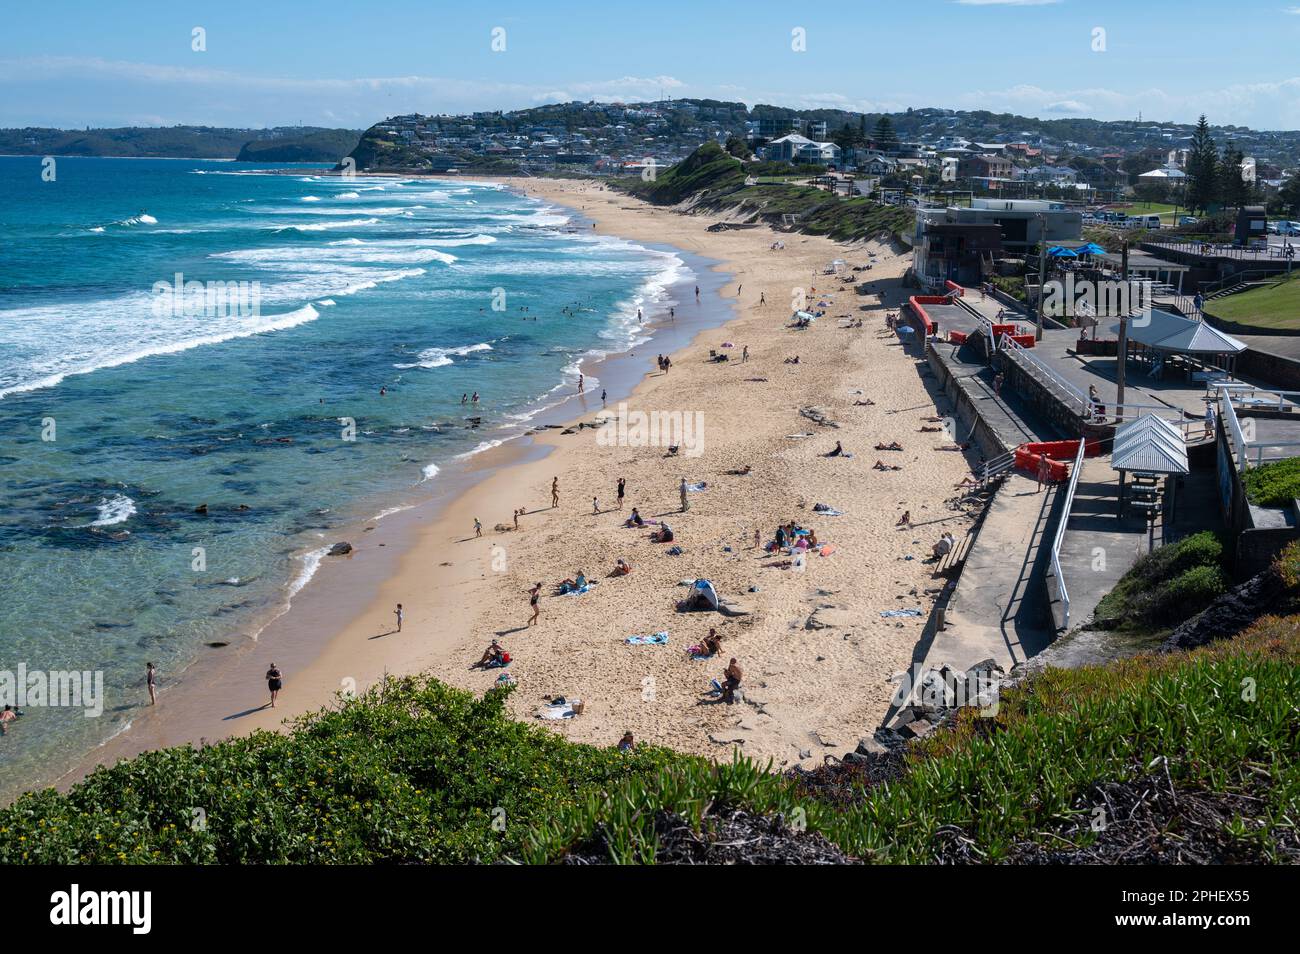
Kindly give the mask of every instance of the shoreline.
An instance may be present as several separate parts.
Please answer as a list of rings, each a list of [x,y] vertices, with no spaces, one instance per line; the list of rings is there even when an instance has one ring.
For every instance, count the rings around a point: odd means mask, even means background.
[[[100,764],[155,748],[280,727],[282,719],[327,705],[343,687],[365,688],[385,675],[427,671],[453,685],[478,692],[490,687],[496,674],[466,669],[495,633],[516,657],[510,671],[519,684],[508,705],[513,716],[529,719],[544,693],[581,697],[589,703],[584,717],[551,725],[571,739],[609,745],[629,728],[641,739],[720,759],[738,751],[786,765],[840,752],[875,725],[893,691],[888,677],[908,664],[923,621],[874,620],[876,609],[923,605],[919,539],[908,533],[884,535],[900,505],[924,508],[929,484],[970,471],[960,454],[923,452],[925,477],[872,474],[865,436],[854,433],[850,392],[874,394],[881,408],[868,408],[881,440],[908,438],[922,450],[913,417],[881,418],[886,404],[933,401],[911,359],[900,360],[898,345],[864,329],[836,328],[832,313],[867,317],[877,329],[906,262],[882,249],[879,278],[860,276],[879,291],[862,297],[837,282],[828,316],[806,333],[785,330],[787,292],[796,282],[835,281],[817,269],[834,259],[877,254],[814,236],[778,235],[767,229],[705,233],[710,217],[679,215],[584,180],[490,180],[595,220],[595,231],[707,257],[738,312],[718,326],[700,328],[674,350],[671,374],[643,370],[632,383],[629,405],[703,410],[711,427],[707,455],[665,465],[661,448],[600,448],[584,434],[547,431],[476,454],[459,493],[383,520],[351,557],[329,559],[258,643],[227,655],[219,672],[198,673],[160,691],[160,704],[85,758],[56,784],[64,788]],[[841,551],[811,566],[805,579],[762,565],[767,556],[747,549],[754,530],[801,516],[806,521],[814,501],[838,505],[847,517],[812,524]],[[593,490],[609,508],[616,474],[629,476],[629,505],[641,505],[648,516],[675,513],[678,477],[709,480],[710,491],[692,496],[692,512],[672,519],[685,555],[673,558],[607,513],[591,515]],[[723,707],[700,699],[725,661],[692,662],[683,651],[713,625],[746,665],[749,706]],[[747,580],[755,587],[753,614],[741,623],[711,614],[674,614],[679,578],[714,578],[723,596],[739,598]],[[542,599],[542,625],[525,633],[528,584],[552,584],[579,568],[601,583],[590,595]],[[772,376],[742,380],[739,361],[718,366],[704,359],[703,350],[724,340],[750,344],[749,369]],[[798,441],[786,436],[811,424],[797,412],[804,403],[827,406],[845,427]],[[828,437],[840,437],[857,450],[848,482],[836,480],[820,457]],[[267,709],[260,676],[270,656],[285,672],[286,689],[276,710]],[[827,601],[846,619],[830,637],[798,624]],[[330,634],[296,650],[275,640],[275,623]],[[671,629],[670,647],[629,647],[623,635]],[[522,503],[527,510],[518,533],[491,530]],[[618,580],[603,577],[617,555],[627,555],[636,572]],[[561,477],[561,508],[551,511],[547,493],[552,475]],[[403,633],[388,633],[395,603],[407,607]],[[754,465],[754,478],[727,478],[726,466]],[[781,363],[791,349],[804,356],[802,368]],[[731,281],[750,282],[751,293],[731,295]],[[862,552],[875,552],[882,565],[861,567]],[[478,515],[485,535],[476,541],[470,528]],[[776,238],[794,247],[772,253]],[[570,424],[595,416],[590,407]],[[899,395],[884,400],[881,385]]]
[[[357,511],[378,510],[374,515],[349,519],[315,547],[302,549],[301,559],[337,540],[347,540],[356,548],[347,557],[321,557],[305,584],[289,579],[284,602],[246,626],[252,637],[233,634],[220,652],[199,653],[172,678],[160,677],[158,710],[132,699],[124,725],[47,784],[64,790],[100,766],[150,750],[185,744],[203,744],[260,729],[277,729],[282,720],[327,706],[344,686],[313,678],[310,695],[286,694],[275,711],[249,707],[231,714],[226,698],[249,696],[248,654],[270,654],[285,672],[309,670],[341,632],[338,614],[355,614],[364,594],[374,595],[425,533],[478,484],[544,458],[563,445],[553,437],[600,411],[599,389],[608,387],[611,405],[630,397],[651,368],[649,353],[636,353],[657,344],[675,351],[706,331],[718,329],[734,317],[734,310],[718,294],[726,277],[716,260],[660,242],[639,239],[638,244],[677,255],[692,276],[667,286],[665,297],[686,300],[692,279],[700,284],[705,300],[702,318],[674,323],[655,315],[645,321],[645,341],[628,349],[578,357],[583,373],[597,386],[583,395],[568,393],[545,406],[494,447],[453,457],[437,464],[436,487],[421,491],[424,481],[386,496],[392,507],[373,499]],[[381,670],[361,666],[361,689],[390,672],[387,661]],[[442,568],[435,568],[435,584],[455,585],[464,581]],[[181,718],[160,725],[164,704],[185,709]],[[418,672],[405,654],[396,661],[399,672]],[[577,210],[569,208],[572,224],[591,225]],[[3,801],[10,802],[23,792],[4,792]],[[325,639],[311,634],[322,630],[331,634]],[[142,676],[138,692],[147,699]]]

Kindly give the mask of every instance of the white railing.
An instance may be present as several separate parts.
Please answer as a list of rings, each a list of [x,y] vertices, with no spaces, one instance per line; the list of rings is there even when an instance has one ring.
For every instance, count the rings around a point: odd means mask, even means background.
[[[1063,612],[1064,627],[1068,629],[1070,612],[1070,601],[1067,587],[1060,564],[1060,551],[1062,546],[1083,464],[1087,440],[1081,437],[1068,483],[1064,502],[1051,551],[1051,567],[1057,581]]]
[[[1254,421],[1248,418],[1244,427],[1237,413],[1237,407],[1241,406],[1244,410],[1282,410],[1288,408],[1300,409],[1300,391],[1264,389],[1233,382],[1209,382],[1209,387],[1214,390],[1218,409],[1230,438],[1239,471],[1243,473],[1252,466],[1258,467],[1265,463],[1300,456],[1300,442],[1254,440]],[[1296,448],[1296,452],[1289,452],[1289,448]]]
[[[982,482],[986,484],[994,478],[1008,472],[1014,468],[1015,452],[1008,452],[985,462],[983,468]]]
[[[1050,389],[1055,387],[1065,395],[1067,405],[1072,402],[1078,405],[1076,411],[1082,419],[1090,416],[1091,405],[1086,395],[1059,376],[1050,368],[1032,354],[1030,350],[1019,344],[1009,335],[1003,334],[1000,340],[999,345],[1003,351],[1024,359],[1031,374],[1035,369],[1047,379],[1043,383]]]

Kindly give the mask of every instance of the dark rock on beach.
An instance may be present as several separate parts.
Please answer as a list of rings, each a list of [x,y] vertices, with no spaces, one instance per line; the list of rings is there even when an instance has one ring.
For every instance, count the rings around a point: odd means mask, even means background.
[[[347,542],[338,542],[331,546],[327,554],[329,556],[345,555],[351,553],[353,549],[352,545]]]
[[[1247,581],[1234,587],[1216,599],[1201,613],[1179,625],[1160,648],[1163,652],[1191,649],[1216,641],[1233,637],[1266,613],[1283,613],[1287,611],[1279,599],[1289,588],[1275,566],[1271,566]]]

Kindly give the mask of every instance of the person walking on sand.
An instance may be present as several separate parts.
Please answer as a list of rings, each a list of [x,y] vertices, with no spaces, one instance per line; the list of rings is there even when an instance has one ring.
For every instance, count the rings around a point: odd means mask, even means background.
[[[558,507],[559,499],[558,476],[554,476],[551,490],[552,502],[552,508]]]
[[[601,512],[597,497],[593,496],[593,514],[598,516]]]
[[[276,707],[276,703],[279,691],[282,689],[282,673],[274,662],[272,662],[266,674],[267,685],[270,693],[270,707]]]
[[[481,523],[476,516],[474,519],[474,527],[476,539],[482,536],[482,527]]]
[[[618,509],[623,509],[625,493],[625,478],[619,477],[617,483],[617,490],[616,492]]]
[[[404,615],[403,607],[401,603],[397,603],[394,612],[396,619],[396,630],[399,634],[402,630]]]
[[[585,392],[585,380],[584,376],[581,372],[579,375],[577,391],[580,395]]]
[[[688,492],[687,483],[685,477],[682,477],[680,481],[680,490],[681,512],[685,512],[689,511]]]
[[[748,359],[749,353],[747,344],[742,349],[742,363],[746,363]]]
[[[146,679],[148,692],[152,705],[156,705],[156,667],[154,662],[148,662],[146,670]]]
[[[765,292],[760,292],[760,306],[765,305]]]
[[[532,614],[526,626],[531,626],[537,623],[539,617],[540,609],[539,601],[540,599],[541,582],[537,582],[533,588],[529,591],[530,603],[532,610]]]

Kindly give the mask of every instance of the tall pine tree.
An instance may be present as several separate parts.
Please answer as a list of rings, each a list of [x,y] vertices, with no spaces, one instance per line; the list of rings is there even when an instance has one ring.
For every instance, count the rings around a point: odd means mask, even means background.
[[[1190,210],[1206,210],[1210,204],[1216,200],[1219,183],[1219,159],[1217,149],[1205,116],[1201,114],[1194,134],[1187,161],[1186,201]]]

